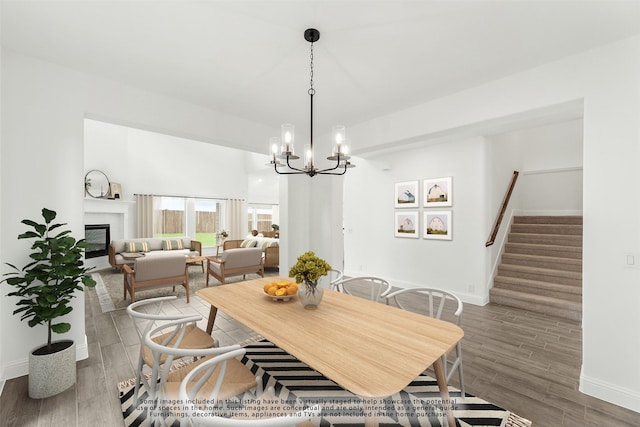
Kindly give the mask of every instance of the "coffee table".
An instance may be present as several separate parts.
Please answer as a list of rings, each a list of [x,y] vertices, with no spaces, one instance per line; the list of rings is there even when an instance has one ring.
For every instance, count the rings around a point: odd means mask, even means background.
[[[205,272],[205,268],[204,263],[205,262],[207,258],[204,256],[193,256],[187,255],[186,261],[187,267],[187,268],[191,265],[195,265],[200,264],[202,269],[203,274]]]

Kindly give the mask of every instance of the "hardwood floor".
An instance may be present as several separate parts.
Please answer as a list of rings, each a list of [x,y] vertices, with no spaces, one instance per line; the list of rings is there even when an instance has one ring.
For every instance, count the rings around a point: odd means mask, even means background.
[[[464,308],[461,325],[465,332],[463,343],[463,361],[465,385],[468,392],[512,411],[533,421],[534,426],[637,426],[640,414],[585,395],[577,391],[581,362],[581,346],[582,332],[579,323],[492,304],[482,307],[467,304]],[[121,426],[123,422],[116,387],[116,383],[133,377],[139,344],[131,321],[124,310],[102,313],[95,290],[86,290],[86,327],[89,349],[89,358],[78,363],[76,386],[49,399],[31,400],[27,394],[27,377],[22,377],[7,381],[0,399],[0,424],[4,426]],[[221,345],[233,344],[249,337],[253,332],[227,317],[217,318],[214,335]],[[209,308],[194,296],[189,304],[179,299],[166,306],[166,312],[199,312],[206,320]],[[458,386],[455,374],[452,386]]]

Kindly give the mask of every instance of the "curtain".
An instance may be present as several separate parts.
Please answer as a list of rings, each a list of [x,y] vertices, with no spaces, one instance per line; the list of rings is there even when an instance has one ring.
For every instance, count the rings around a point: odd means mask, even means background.
[[[243,206],[244,204],[242,199],[227,199],[225,216],[226,228],[229,233],[229,239],[242,239],[246,233],[246,224],[243,224],[242,218],[244,210]]]
[[[154,196],[152,195],[136,194],[136,237],[140,238],[149,237],[153,237],[154,231],[153,222],[154,224]]]

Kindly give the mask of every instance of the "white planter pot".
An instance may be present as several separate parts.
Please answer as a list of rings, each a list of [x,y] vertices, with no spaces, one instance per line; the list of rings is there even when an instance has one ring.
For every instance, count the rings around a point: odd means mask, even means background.
[[[52,345],[62,348],[60,350],[50,354],[37,354],[44,347],[41,346],[32,350],[29,355],[29,374],[28,379],[29,387],[29,397],[36,399],[49,397],[64,391],[76,383],[76,349],[75,342],[69,340],[53,341]]]

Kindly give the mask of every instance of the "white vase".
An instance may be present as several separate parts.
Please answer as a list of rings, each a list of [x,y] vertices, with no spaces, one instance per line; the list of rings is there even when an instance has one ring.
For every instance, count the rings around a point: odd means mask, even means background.
[[[318,281],[312,281],[304,280],[300,285],[298,291],[298,296],[301,303],[305,309],[315,309],[319,306],[323,296],[323,289],[318,285]]]

